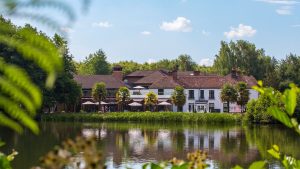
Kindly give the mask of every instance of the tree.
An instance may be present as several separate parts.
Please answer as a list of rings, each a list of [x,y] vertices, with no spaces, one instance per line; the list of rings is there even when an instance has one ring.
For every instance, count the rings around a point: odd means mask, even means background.
[[[154,92],[150,91],[149,94],[148,92],[145,98],[145,102],[144,100],[145,105],[149,107],[150,111],[152,107],[156,105],[158,101],[158,97]]]
[[[268,77],[268,72],[275,72],[276,61],[275,59],[265,55],[264,49],[257,49],[255,44],[243,40],[239,40],[235,42],[231,41],[230,43],[224,42],[226,41],[221,41],[221,47],[218,54],[216,56],[213,67],[216,69],[219,74],[226,75],[230,73],[233,68],[239,68],[243,74],[248,75],[253,75],[256,79],[263,80]]]
[[[75,65],[73,61],[73,56],[69,53],[68,44],[66,40],[57,34],[55,34],[53,40],[56,46],[61,49],[61,51],[63,58],[64,67],[63,71],[58,74],[58,76],[57,80],[55,84],[55,87],[52,93],[52,98],[53,96],[56,102],[64,105],[64,110],[65,112],[68,108],[73,107],[71,108],[74,112],[76,104],[79,102],[81,95],[81,88],[73,79],[73,74],[77,73],[76,72],[76,68]],[[44,103],[47,104],[49,103]]]
[[[178,107],[178,111],[182,111],[182,107],[186,102],[186,97],[184,93],[184,88],[180,86],[176,86],[173,92],[171,97],[172,103]]]
[[[237,89],[238,94],[237,99],[237,104],[241,106],[241,112],[244,112],[245,110],[245,105],[247,104],[249,100],[249,96],[250,94],[248,89],[247,88],[247,83],[243,82],[239,82],[236,87]]]
[[[180,55],[176,61],[179,66],[179,70],[184,71],[192,71],[196,69],[197,65],[192,59],[191,56],[184,54],[182,55]]]
[[[110,74],[112,70],[110,65],[107,61],[107,58],[105,53],[100,48],[99,50],[92,54],[91,54],[84,60],[79,69],[79,73],[82,74],[102,74],[107,75],[105,74]]]
[[[238,97],[236,89],[234,88],[235,87],[229,84],[225,84],[222,89],[221,92],[221,97],[220,95],[222,102],[226,102],[228,107],[228,112],[230,112],[230,103],[238,101],[237,100],[237,95]]]
[[[284,91],[285,89],[289,88],[289,83],[293,82],[294,83],[299,86],[300,84],[300,75],[299,77],[300,71],[299,69],[300,65],[300,56],[298,56],[294,54],[289,54],[285,59],[281,60],[280,64],[278,68],[279,85],[279,87],[280,91]]]
[[[130,92],[128,88],[126,87],[120,87],[117,92],[116,95],[116,100],[118,104],[121,104],[121,110],[124,111],[124,107],[130,100]]]
[[[99,103],[98,106],[99,112],[101,108],[101,101],[104,101],[105,100],[107,95],[106,84],[102,82],[100,83],[96,83],[92,89],[92,96],[95,101]]]

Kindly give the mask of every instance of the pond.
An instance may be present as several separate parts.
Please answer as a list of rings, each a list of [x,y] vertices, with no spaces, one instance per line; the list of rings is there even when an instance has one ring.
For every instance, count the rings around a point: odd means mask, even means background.
[[[22,135],[18,135],[5,129],[0,130],[0,138],[6,142],[6,146],[1,148],[1,151],[9,152],[13,149],[17,150],[19,154],[13,162],[14,169],[26,169],[38,164],[39,157],[43,155],[67,138],[74,138],[79,135],[87,137],[91,135],[96,135],[99,148],[104,154],[108,168],[124,168],[128,167],[135,168],[141,168],[142,163],[152,161],[170,160],[174,157],[185,159],[187,153],[199,149],[208,151],[210,168],[230,168],[237,164],[246,167],[253,161],[268,158],[267,150],[273,144],[279,145],[280,149],[287,154],[300,158],[300,137],[292,131],[282,126],[272,125],[249,126],[245,127],[232,125],[233,126],[187,124],[148,124],[124,123],[40,123],[41,133],[36,136],[27,131]],[[278,163],[272,162],[269,168],[278,168]]]

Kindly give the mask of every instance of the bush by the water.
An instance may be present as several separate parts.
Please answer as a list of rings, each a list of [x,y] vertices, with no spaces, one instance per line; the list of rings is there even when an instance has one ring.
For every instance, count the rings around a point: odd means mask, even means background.
[[[207,123],[237,123],[241,122],[242,115],[238,114],[218,113],[192,113],[170,112],[113,112],[109,113],[63,113],[43,114],[39,117],[41,121],[58,121],[81,122],[90,122],[113,121],[124,121],[145,122],[184,122]]]
[[[270,113],[268,113],[267,109],[271,106],[275,105],[276,103],[267,95],[261,94],[259,98],[257,99],[253,99],[248,102],[247,107],[246,115],[245,117],[246,121],[249,121],[255,123],[272,123],[276,122]],[[276,92],[276,98],[280,99],[280,95],[281,96],[279,92]],[[279,106],[281,105],[277,105],[275,106]]]

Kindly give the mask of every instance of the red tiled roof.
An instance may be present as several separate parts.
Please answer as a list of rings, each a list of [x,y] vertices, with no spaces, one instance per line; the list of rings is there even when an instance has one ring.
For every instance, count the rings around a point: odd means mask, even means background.
[[[90,89],[95,85],[93,84],[103,82],[105,83],[107,88],[114,89],[116,89],[123,86],[126,86],[125,83],[115,78],[111,75],[76,75],[75,74],[74,79],[78,84],[82,85],[82,88],[85,89]]]
[[[181,86],[176,82],[174,81],[172,77],[168,76],[164,76],[162,77],[155,82],[151,84],[153,85],[149,86],[150,89],[173,89],[177,86]]]
[[[230,73],[229,75],[225,76],[183,76],[178,78],[178,83],[182,85],[184,88],[188,88],[195,89],[193,88],[207,89],[209,88],[214,89],[218,89],[222,88],[224,84],[229,83],[234,85],[242,81],[247,83],[249,88],[250,88],[258,83],[257,82],[256,79],[252,76],[247,76],[241,75],[236,78],[233,78]]]
[[[139,70],[141,71],[136,71],[131,73],[125,76],[128,77],[144,77],[149,75],[153,73],[154,72],[156,71],[152,70],[146,71],[143,70]]]
[[[142,78],[136,81],[135,84],[151,84],[155,82],[165,76],[161,71],[154,71],[153,73],[149,74],[149,75]]]

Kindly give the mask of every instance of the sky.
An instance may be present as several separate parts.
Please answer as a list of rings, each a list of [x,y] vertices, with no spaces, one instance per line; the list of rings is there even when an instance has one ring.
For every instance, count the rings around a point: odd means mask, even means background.
[[[82,5],[78,0],[66,0],[74,9],[77,16],[73,24],[68,24],[61,27],[62,31],[66,32],[69,43],[70,50],[76,61],[83,61],[89,54],[101,49],[107,54],[108,61],[113,62],[117,62],[123,60],[131,60],[142,63],[145,62],[153,62],[163,59],[172,59],[176,58],[181,54],[188,54],[198,63],[202,65],[211,65],[215,56],[219,50],[221,40],[226,41],[242,39],[256,44],[256,47],[265,49],[267,55],[274,57],[278,59],[283,59],[287,54],[292,53],[300,54],[300,48],[299,44],[300,36],[300,1],[294,0],[91,0],[87,10],[83,13],[81,9]],[[19,25],[28,22],[50,35],[53,35],[53,31],[32,21],[12,18],[13,22]],[[50,11],[49,16],[60,20],[64,15],[60,12]]]

